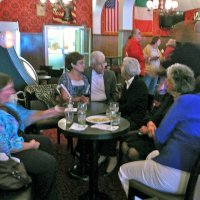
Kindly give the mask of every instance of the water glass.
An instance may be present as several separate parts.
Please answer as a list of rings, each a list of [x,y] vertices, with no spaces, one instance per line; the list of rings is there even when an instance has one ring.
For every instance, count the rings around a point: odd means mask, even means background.
[[[118,126],[120,124],[121,112],[114,112],[112,115],[112,125],[114,125]]]
[[[85,128],[86,122],[86,112],[79,110],[78,113],[78,124],[79,128]]]
[[[66,111],[65,114],[66,124],[66,128],[69,128],[73,122],[74,118],[74,112]]]
[[[112,110],[108,109],[106,111],[106,115],[110,120],[111,115],[111,111]]]
[[[77,108],[78,111],[86,112],[87,110],[87,103],[79,102]]]
[[[119,110],[119,103],[117,102],[110,102],[109,107],[110,110],[116,112],[120,111]]]

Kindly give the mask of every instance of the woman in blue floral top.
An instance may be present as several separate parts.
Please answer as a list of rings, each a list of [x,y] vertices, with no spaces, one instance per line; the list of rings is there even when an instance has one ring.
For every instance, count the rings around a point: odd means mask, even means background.
[[[83,55],[82,55],[77,52],[73,52],[69,54],[68,54],[65,59],[65,65],[67,72],[63,74],[62,75],[59,80],[58,82],[59,86],[61,84],[63,84],[68,91],[72,97],[74,102],[88,102],[89,100],[89,98],[83,95],[86,94],[89,92],[89,83],[87,77],[84,75],[83,74],[85,66],[84,63],[84,59]],[[64,102],[68,102],[69,98],[69,96],[61,87],[61,93],[62,99]]]
[[[51,155],[52,151],[52,147],[49,139],[43,136],[37,135],[27,135],[23,133],[24,129],[28,126],[36,121],[46,118],[53,117],[60,115],[58,111],[53,108],[43,111],[34,111],[28,110],[19,105],[14,104],[9,101],[11,95],[15,94],[14,86],[12,81],[10,77],[6,74],[0,73],[0,153],[5,153],[9,156],[13,156],[19,158],[23,162],[26,169],[29,174],[32,178],[34,187],[34,195],[37,200],[57,200],[56,188],[55,184],[55,180],[57,168],[57,163],[54,157]]]

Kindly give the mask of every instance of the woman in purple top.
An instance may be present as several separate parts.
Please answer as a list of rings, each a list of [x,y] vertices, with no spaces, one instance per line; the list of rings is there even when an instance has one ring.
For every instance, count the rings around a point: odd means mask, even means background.
[[[156,147],[159,151],[151,153],[145,161],[137,161],[128,163],[121,166],[119,172],[120,180],[127,195],[128,194],[129,180],[133,179],[160,191],[179,194],[184,194],[186,189],[191,170],[196,158],[200,151],[200,145],[199,147],[200,139],[200,94],[185,94],[193,91],[195,81],[193,72],[186,66],[181,64],[174,64],[167,69],[167,91],[175,97],[180,96],[175,98],[175,102],[169,110],[155,133],[150,131],[149,136],[154,138]],[[180,92],[185,95],[179,96]]]

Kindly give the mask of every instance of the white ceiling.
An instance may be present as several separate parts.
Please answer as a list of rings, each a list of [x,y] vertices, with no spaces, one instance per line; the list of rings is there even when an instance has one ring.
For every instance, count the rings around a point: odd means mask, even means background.
[[[177,0],[179,5],[177,10],[182,11],[189,10],[197,8],[200,8],[200,0]]]

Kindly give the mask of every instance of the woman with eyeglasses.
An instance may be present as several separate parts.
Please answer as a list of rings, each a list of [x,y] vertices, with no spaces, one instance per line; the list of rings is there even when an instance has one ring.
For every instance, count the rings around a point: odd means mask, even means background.
[[[71,96],[73,102],[88,102],[89,98],[84,95],[88,95],[90,86],[89,85],[87,77],[83,74],[85,67],[84,60],[84,56],[82,55],[77,52],[73,52],[66,55],[65,62],[65,64],[66,72],[62,74],[62,75],[59,79],[58,84],[60,85],[62,84],[65,88],[61,87],[61,93],[62,101],[64,102],[68,102]],[[66,87],[67,91],[67,93],[65,90]]]
[[[33,182],[33,192],[35,199],[40,200],[57,200],[56,180],[57,168],[57,163],[53,155],[53,150],[52,145],[49,139],[45,136],[28,134],[24,134],[24,129],[31,124],[39,120],[58,116],[62,113],[53,108],[42,111],[32,110],[28,110],[21,106],[10,102],[10,96],[15,93],[13,81],[11,79],[7,74],[0,73],[0,152],[4,153],[8,156],[13,156],[19,158],[23,163],[28,173],[31,177]]]

